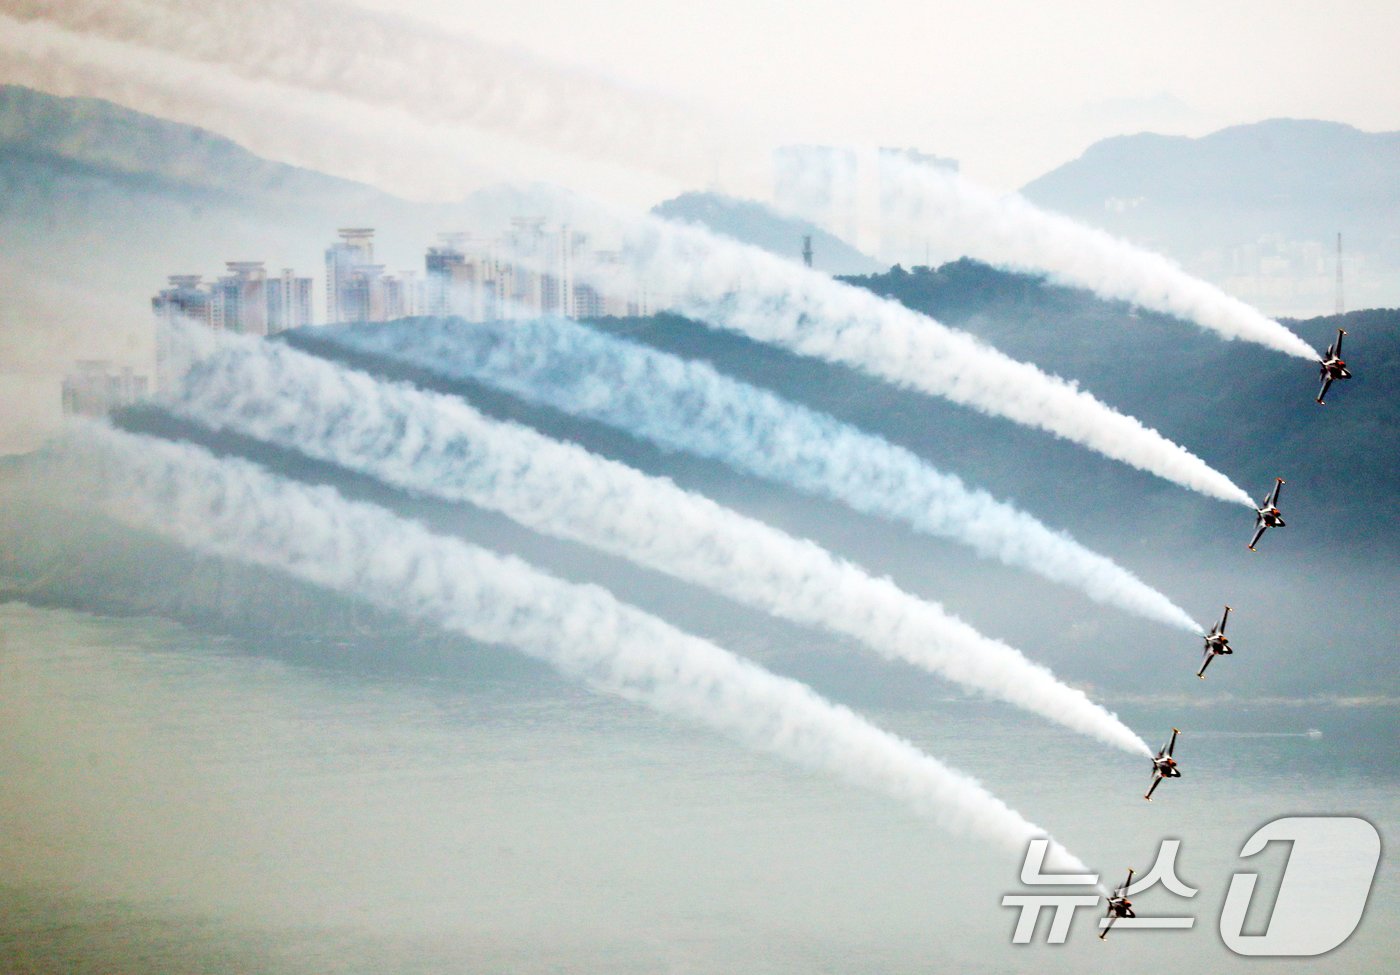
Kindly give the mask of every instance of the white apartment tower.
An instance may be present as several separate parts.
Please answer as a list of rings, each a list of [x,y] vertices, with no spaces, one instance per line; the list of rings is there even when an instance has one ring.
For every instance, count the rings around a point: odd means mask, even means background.
[[[774,203],[779,210],[810,222],[852,245],[857,243],[859,224],[857,155],[852,149],[812,145],[791,145],[777,148],[774,153]]]
[[[327,323],[333,324],[350,321],[366,321],[369,310],[365,272],[358,269],[373,267],[373,228],[342,228],[337,230],[342,242],[332,245],[325,251],[326,279]]]
[[[879,185],[880,236],[879,256],[885,261],[906,266],[932,265],[953,255],[934,253],[929,237],[920,230],[924,203],[919,187],[919,173],[936,171],[956,174],[960,168],[957,160],[921,152],[913,148],[881,147],[877,156],[877,170]]]
[[[267,279],[267,329],[270,334],[311,324],[313,319],[312,308],[313,282],[311,277],[297,277],[292,268],[283,268],[279,276]]]
[[[268,334],[268,306],[266,273],[263,261],[233,261],[225,263],[229,274],[218,279],[212,287],[210,324],[215,328],[249,335],[264,336]]]

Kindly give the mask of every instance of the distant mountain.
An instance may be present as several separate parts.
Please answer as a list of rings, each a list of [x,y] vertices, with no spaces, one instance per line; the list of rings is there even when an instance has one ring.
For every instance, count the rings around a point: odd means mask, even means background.
[[[1290,504],[1298,515],[1299,535],[1320,533],[1328,524],[1341,550],[1400,554],[1400,521],[1386,512],[1400,482],[1400,309],[1366,311],[1289,323],[1310,345],[1325,348],[1339,324],[1348,328],[1347,360],[1356,367],[1355,379],[1335,385],[1324,408],[1314,404],[1316,365],[1251,344],[1225,340],[1190,323],[966,259],[931,270],[924,268],[843,279],[977,335],[1005,353],[1076,382],[1112,407],[1139,418],[1230,476],[1251,494],[1262,494],[1277,474],[1289,479]],[[1101,537],[1106,546],[1126,532],[1174,547],[1179,537],[1212,537],[1217,515],[1238,529],[1238,513],[1208,504],[1172,485],[1089,453],[1079,446],[842,368],[667,315],[652,318],[601,321],[598,327],[693,358],[884,435],[968,479],[1085,538]],[[1139,500],[1124,508],[1105,510],[1104,496]]]
[[[806,221],[783,216],[766,205],[707,192],[691,192],[664,202],[653,208],[653,213],[669,219],[700,224],[715,232],[793,260],[801,260],[803,236],[812,236],[813,267],[831,274],[867,274],[883,271],[885,266],[839,238]]]
[[[1400,132],[1369,133],[1334,122],[1277,119],[1228,128],[1200,138],[1143,134],[1103,139],[1074,160],[1028,184],[1021,192],[1033,202],[1161,250],[1199,274],[1276,313],[1327,309],[1332,307],[1335,233],[1342,232],[1348,256],[1348,304],[1361,307],[1400,303],[1400,228],[1393,219],[1400,210]]]
[[[324,251],[341,225],[376,227],[376,257],[393,269],[422,266],[423,249],[439,231],[457,229],[457,208],[410,203],[361,184],[259,158],[233,142],[192,126],[169,122],[96,99],[56,97],[17,86],[0,86],[0,227],[5,239],[4,299],[0,311],[0,452],[33,446],[37,436],[58,422],[60,377],[79,359],[106,360],[149,375],[155,348],[149,300],[176,273],[220,274],[229,260],[265,260],[271,273],[288,266],[305,275],[321,275]]]
[[[514,203],[511,188],[488,188],[457,205],[423,204],[399,199],[369,186],[260,158],[232,141],[194,126],[171,122],[94,98],[64,98],[9,84],[0,88],[0,227],[6,243],[5,294],[0,311],[0,450],[27,449],[59,420],[59,379],[78,360],[107,360],[148,375],[153,371],[154,341],[148,302],[173,273],[222,274],[226,260],[263,260],[271,273],[288,266],[303,275],[321,276],[325,249],[341,226],[374,226],[376,259],[392,270],[422,267],[424,249],[440,232],[479,227],[482,214],[521,215],[539,204]],[[696,193],[657,208],[666,215],[695,221],[799,260],[803,234],[813,235],[816,266],[832,273],[871,273],[883,267],[816,227],[781,217],[762,206]]]
[[[384,224],[389,235],[384,244],[417,262],[431,222],[450,218],[452,208],[430,208],[400,200],[366,185],[263,159],[229,140],[196,127],[170,122],[97,99],[56,97],[17,86],[0,86],[0,220],[38,264],[61,264],[70,259],[104,291],[141,294],[140,306],[170,272],[221,270],[224,260],[264,258],[273,266],[290,263],[307,273],[320,264],[321,252],[341,222]]]
[[[966,260],[931,270],[870,272],[847,280],[973,332],[1012,355],[1078,382],[1111,405],[1139,417],[1260,497],[1278,474],[1288,479],[1283,506],[1289,527],[1269,535],[1257,557],[1245,550],[1252,514],[1242,506],[1213,501],[1038,431],[671,315],[601,321],[598,327],[715,364],[725,372],[836,415],[913,450],[939,468],[1022,508],[1129,567],[1206,620],[1228,599],[1239,608],[1240,650],[1261,655],[1258,669],[1237,668],[1250,693],[1310,694],[1317,686],[1317,660],[1349,662],[1348,691],[1393,687],[1394,587],[1400,532],[1391,505],[1400,484],[1400,311],[1357,312],[1345,318],[1355,379],[1334,389],[1326,408],[1314,405],[1315,366],[1253,345],[1224,341],[1189,324]],[[0,303],[0,374],[39,339],[57,361],[116,355],[130,334],[150,341],[149,297],[174,271],[218,272],[226,259],[259,259],[319,274],[322,250],[341,224],[378,226],[392,267],[416,266],[434,231],[453,227],[451,208],[417,206],[351,183],[259,160],[228,141],[101,103],[2,89],[0,97],[0,225],[7,237],[6,300]],[[607,430],[476,387],[453,389],[490,414],[508,416],[657,474],[803,536],[941,601],[971,622],[1034,653],[1074,681],[1135,690],[1183,677],[1195,686],[1192,638],[1115,613],[1041,579],[974,557],[967,546],[936,539]],[[620,595],[735,647],[780,661],[787,672],[810,677],[846,651],[807,633],[780,629],[652,579],[634,586],[595,553],[551,546],[480,512],[452,512],[452,529],[581,581],[602,581]],[[812,232],[818,267],[872,269],[874,263],[819,232],[754,205],[697,193],[657,208],[799,260],[801,235]],[[1336,323],[1319,319],[1295,325],[1314,347],[1325,346]],[[166,611],[141,599],[139,574],[118,571],[139,611]],[[905,674],[871,667],[872,681],[907,682]],[[421,499],[398,499],[416,517],[436,510]],[[303,617],[313,629],[341,610]],[[1309,628],[1340,613],[1347,626]],[[380,365],[386,378],[426,381]],[[183,575],[179,561],[155,581]],[[252,579],[252,598],[268,588]]]
[[[1254,518],[1248,508],[1207,498],[1062,439],[843,367],[670,315],[597,321],[596,328],[692,359],[878,434],[1113,558],[1161,588],[1202,619],[1229,600],[1249,621],[1251,650],[1261,655],[1242,694],[1305,693],[1318,685],[1317,655],[1350,661],[1349,688],[1363,688],[1371,678],[1354,676],[1387,665],[1396,637],[1393,604],[1400,529],[1390,505],[1400,484],[1400,310],[1357,311],[1344,318],[1355,379],[1335,386],[1326,408],[1315,405],[1315,365],[1251,344],[1227,341],[1182,321],[968,261],[847,280],[927,312],[1077,383],[1108,404],[1145,422],[1234,480],[1252,496],[1262,497],[1278,475],[1288,480],[1281,499],[1288,526],[1267,536],[1256,555],[1246,549]],[[464,397],[478,410],[532,427],[674,482],[808,539],[934,598],[1075,678],[1116,687],[1163,686],[1179,677],[1194,683],[1196,642],[1148,628],[1029,575],[972,557],[967,546],[922,534],[729,469],[721,463],[656,446],[594,421],[573,417],[479,383],[453,380],[328,343],[319,329],[281,335],[294,346],[393,379]],[[783,669],[820,682],[816,637],[777,632],[768,624],[708,605],[693,616],[694,594],[677,593],[654,605],[649,582],[603,584],[719,640],[780,660]],[[597,557],[583,552],[577,560],[543,563],[569,578],[598,579]],[[1307,341],[1321,348],[1338,323],[1321,319],[1292,324]],[[1322,625],[1340,613],[1345,626]]]
[[[201,129],[167,121],[94,98],[61,98],[18,86],[0,85],[0,150],[9,169],[24,163],[49,165],[63,172],[81,172],[148,190],[225,194],[247,201],[298,200],[338,197],[371,199],[381,195],[369,187],[260,158],[230,140]]]
[[[1086,291],[1050,285],[1038,277],[1007,273],[964,259],[933,270],[922,269],[847,280],[974,333],[1009,354],[1077,382],[1104,401],[1143,420],[1229,474],[1254,494],[1276,474],[1294,478],[1300,489],[1328,501],[1318,518],[1334,518],[1338,534],[1358,545],[1382,544],[1400,551],[1400,520],[1371,515],[1400,489],[1400,309],[1378,309],[1285,323],[1317,349],[1325,348],[1339,327],[1347,328],[1347,359],[1357,367],[1354,379],[1334,385],[1325,408],[1315,404],[1317,366],[1241,341],[1226,341],[1187,322],[1097,298]]]

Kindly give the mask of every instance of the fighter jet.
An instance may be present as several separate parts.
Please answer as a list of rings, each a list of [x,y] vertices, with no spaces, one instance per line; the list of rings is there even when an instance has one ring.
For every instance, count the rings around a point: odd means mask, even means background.
[[[1204,636],[1204,660],[1197,676],[1203,680],[1206,669],[1215,656],[1232,654],[1233,650],[1229,646],[1229,640],[1224,631],[1231,607],[1227,605],[1220,620],[1210,632]]]
[[[1132,918],[1136,916],[1131,907],[1131,901],[1127,899],[1126,892],[1132,881],[1134,871],[1130,868],[1126,882],[1116,889],[1114,895],[1108,898],[1107,905],[1108,912],[1099,939],[1104,940],[1114,921],[1120,918]]]
[[[1320,405],[1325,405],[1324,398],[1332,382],[1339,379],[1343,380],[1351,378],[1351,373],[1347,368],[1344,360],[1340,358],[1341,353],[1343,336],[1347,334],[1344,329],[1339,328],[1336,341],[1328,347],[1325,357],[1319,361],[1322,386],[1315,400]]]
[[[1256,509],[1256,527],[1254,536],[1248,546],[1251,551],[1256,551],[1255,547],[1266,529],[1273,527],[1285,527],[1285,523],[1282,519],[1277,504],[1280,488],[1286,482],[1281,478],[1276,478],[1276,483],[1272,491],[1260,507]]]
[[[1161,749],[1153,759],[1153,780],[1144,798],[1150,802],[1152,794],[1163,779],[1171,777],[1180,777],[1181,773],[1172,755],[1179,730],[1174,727],[1170,742]]]

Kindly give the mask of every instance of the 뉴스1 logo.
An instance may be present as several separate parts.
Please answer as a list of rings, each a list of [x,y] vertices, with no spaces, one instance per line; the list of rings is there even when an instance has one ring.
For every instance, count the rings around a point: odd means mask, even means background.
[[[1280,818],[1254,831],[1240,850],[1240,858],[1255,856],[1273,842],[1292,843],[1277,896],[1260,935],[1245,935],[1243,930],[1259,875],[1245,870],[1233,873],[1219,920],[1219,932],[1226,947],[1237,955],[1312,957],[1339,947],[1354,932],[1364,913],[1380,857],[1380,834],[1368,821],[1354,817],[1302,816]],[[1101,939],[1111,930],[1193,928],[1196,918],[1188,915],[1141,917],[1133,910],[1131,897],[1158,884],[1179,897],[1192,898],[1199,892],[1179,879],[1175,864],[1181,841],[1164,839],[1152,867],[1134,882],[1134,870],[1107,900],[1106,915],[1099,920]],[[1053,910],[1045,942],[1064,944],[1077,908],[1097,906],[1103,898],[1098,894],[1005,894],[1001,905],[1021,910],[1011,939],[1014,944],[1030,943],[1043,908]],[[1100,880],[1096,874],[1047,874],[1042,871],[1048,840],[1036,839],[1029,844],[1020,879],[1025,886],[1093,886]]]

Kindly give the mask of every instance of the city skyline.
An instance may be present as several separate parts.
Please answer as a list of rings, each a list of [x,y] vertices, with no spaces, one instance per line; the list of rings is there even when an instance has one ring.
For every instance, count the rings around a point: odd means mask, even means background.
[[[617,260],[615,252],[591,249],[589,237],[564,225],[554,225],[542,217],[514,217],[503,233],[477,236],[463,231],[442,232],[424,251],[422,276],[414,269],[386,272],[387,265],[374,263],[374,227],[344,227],[336,231],[341,239],[325,248],[324,313],[314,311],[315,276],[298,276],[293,268],[283,267],[277,276],[267,276],[265,260],[225,261],[228,273],[208,281],[199,273],[167,274],[167,286],[150,299],[156,322],[185,319],[241,334],[266,336],[300,326],[380,322],[419,315],[454,316],[474,322],[554,314],[569,317],[625,317],[649,314],[652,306],[646,293],[602,294],[595,288],[574,280],[573,263],[586,254],[603,265]]]

